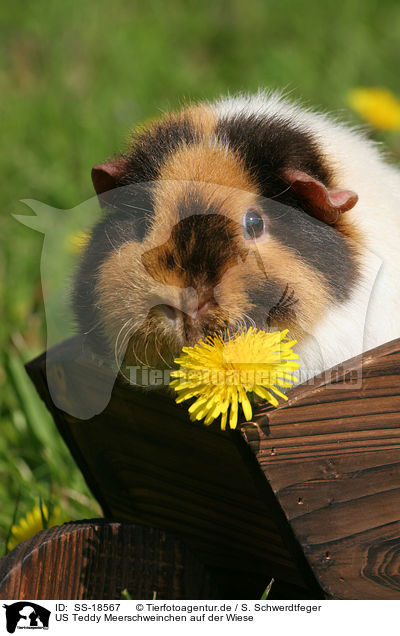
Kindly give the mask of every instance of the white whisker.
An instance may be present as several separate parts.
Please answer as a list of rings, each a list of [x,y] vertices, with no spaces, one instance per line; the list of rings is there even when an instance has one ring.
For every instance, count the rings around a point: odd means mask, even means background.
[[[167,368],[172,368],[167,362],[161,354],[161,353],[158,347],[159,341],[156,334],[155,339],[155,348],[161,360],[163,361]]]

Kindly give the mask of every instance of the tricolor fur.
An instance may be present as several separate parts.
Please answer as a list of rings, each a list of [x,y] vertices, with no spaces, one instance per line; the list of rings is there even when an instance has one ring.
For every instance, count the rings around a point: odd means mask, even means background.
[[[113,352],[130,362],[159,368],[170,364],[181,348],[207,334],[253,324],[268,330],[290,328],[290,335],[298,340],[304,379],[372,347],[400,336],[400,254],[400,173],[384,161],[376,145],[357,132],[321,114],[298,107],[278,95],[261,92],[254,96],[240,96],[188,107],[165,117],[134,133],[127,152],[93,170],[93,182],[103,204],[112,208],[94,230],[75,281],[74,304],[80,327],[94,348]],[[265,233],[256,240],[244,236],[243,220],[247,210],[255,210],[265,221]]]

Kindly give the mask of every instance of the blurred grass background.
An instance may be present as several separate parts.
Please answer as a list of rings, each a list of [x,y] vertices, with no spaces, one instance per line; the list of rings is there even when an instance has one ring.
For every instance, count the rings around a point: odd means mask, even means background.
[[[348,118],[346,95],[356,86],[386,86],[400,96],[399,52],[400,48],[400,3],[396,0],[324,0],[246,0],[217,1],[179,0],[168,3],[158,0],[126,0],[44,1],[5,0],[0,11],[0,182],[0,266],[1,310],[0,333],[1,357],[0,390],[0,554],[14,516],[24,515],[40,499],[60,505],[66,520],[100,513],[23,369],[23,363],[45,349],[46,335],[40,277],[42,235],[15,222],[10,213],[30,213],[20,200],[29,197],[62,209],[71,208],[92,196],[90,168],[122,147],[129,128],[152,116],[181,104],[184,99],[213,98],[225,92],[254,91],[260,86],[290,89],[293,94],[322,109],[342,110]],[[396,149],[398,138],[388,136],[386,140]]]

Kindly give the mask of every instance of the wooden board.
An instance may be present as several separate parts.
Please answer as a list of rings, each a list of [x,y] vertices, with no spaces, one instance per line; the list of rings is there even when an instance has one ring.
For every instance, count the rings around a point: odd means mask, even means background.
[[[291,392],[289,402],[276,409],[262,408],[255,417],[258,427],[246,425],[241,431],[273,490],[321,586],[331,597],[346,599],[400,599],[400,339],[346,363],[337,375],[337,380],[332,383],[317,379],[312,386],[298,387]],[[353,379],[362,369],[362,387],[354,387]]]
[[[156,529],[125,523],[113,523],[98,519],[65,524],[43,531],[18,546],[8,555],[0,560],[0,599],[36,600],[53,599],[109,599],[122,600],[125,588],[133,599],[170,599],[174,598],[189,599],[218,599],[218,593],[204,568],[183,543],[176,538]]]
[[[115,383],[110,402],[102,412],[87,420],[79,420],[55,407],[53,399],[68,406],[69,394],[75,408],[79,389],[79,400],[88,396],[88,403],[93,404],[93,398],[105,383],[106,370],[79,356],[80,344],[74,339],[52,349],[46,365],[46,357],[42,356],[27,365],[28,372],[53,415],[57,425],[107,518],[134,522],[159,528],[179,536],[210,572],[221,590],[222,598],[259,598],[272,577],[276,580],[270,597],[283,598],[320,598],[322,593],[260,469],[249,454],[246,458],[238,451],[237,444],[244,446],[243,441],[227,433],[189,422],[186,407],[178,407],[170,397],[139,391],[119,380]],[[46,374],[52,374],[52,398],[48,390]],[[61,398],[57,395],[57,377]]]
[[[271,577],[277,578],[270,598],[321,598],[324,594],[334,598],[400,598],[400,343],[399,339],[337,367],[329,380],[322,376],[289,392],[289,401],[274,409],[262,407],[255,415],[255,425],[245,424],[239,432],[224,432],[189,422],[185,408],[180,408],[167,396],[140,392],[117,379],[108,406],[96,416],[82,421],[55,407],[48,390],[44,355],[28,365],[28,372],[54,416],[55,421],[107,517],[142,523],[177,533],[215,578],[225,598],[258,598]],[[53,376],[52,395],[56,402],[68,405],[69,389],[90,405],[102,386],[109,386],[105,368],[99,369],[76,353],[80,346],[75,339],[51,350],[47,368]]]

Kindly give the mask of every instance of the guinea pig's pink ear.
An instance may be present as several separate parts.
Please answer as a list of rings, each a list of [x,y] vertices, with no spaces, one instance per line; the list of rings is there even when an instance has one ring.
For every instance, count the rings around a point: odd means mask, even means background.
[[[337,222],[341,213],[345,212],[353,208],[358,200],[358,195],[354,192],[349,190],[329,189],[321,182],[309,175],[301,171],[293,169],[289,169],[285,171],[284,178],[290,184],[294,191],[304,199],[307,209],[314,217],[328,224],[333,224]]]
[[[106,162],[93,167],[91,173],[92,180],[96,193],[100,195],[121,185],[121,178],[126,174],[127,162],[123,159],[117,159],[114,161]]]

